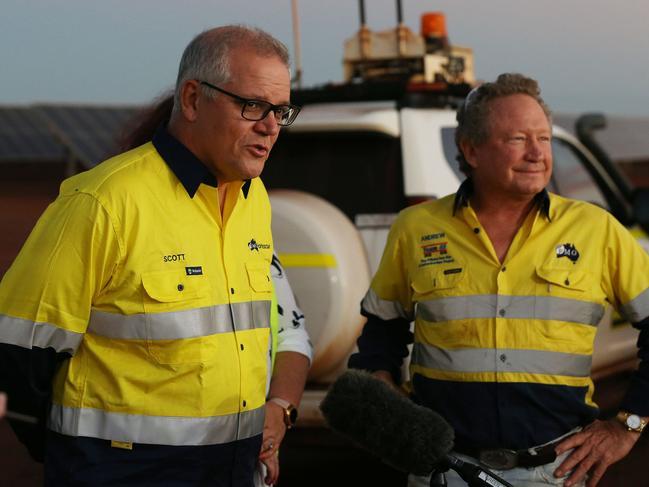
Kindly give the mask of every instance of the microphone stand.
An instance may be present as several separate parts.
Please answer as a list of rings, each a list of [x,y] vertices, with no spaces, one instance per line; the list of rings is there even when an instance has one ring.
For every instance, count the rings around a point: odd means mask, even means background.
[[[430,482],[430,487],[447,487],[447,482],[444,473],[447,469],[440,469],[438,468],[433,471],[431,475]]]

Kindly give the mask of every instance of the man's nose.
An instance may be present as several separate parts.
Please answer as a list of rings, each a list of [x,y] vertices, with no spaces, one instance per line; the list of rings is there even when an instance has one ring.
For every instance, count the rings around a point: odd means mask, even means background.
[[[530,139],[527,150],[528,158],[529,160],[537,162],[543,160],[545,152],[544,153],[544,148],[541,142],[535,139]]]
[[[274,114],[271,110],[264,118],[256,122],[255,129],[265,135],[275,135],[280,131],[280,127]]]

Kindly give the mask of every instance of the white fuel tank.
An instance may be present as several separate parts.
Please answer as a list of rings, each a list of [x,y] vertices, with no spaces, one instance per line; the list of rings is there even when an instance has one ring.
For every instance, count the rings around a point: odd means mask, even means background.
[[[370,270],[366,253],[360,233],[346,216],[337,208],[320,197],[296,190],[274,190],[269,192],[272,209],[272,225],[274,244],[306,321],[306,326],[314,347],[314,357],[309,377],[313,382],[327,382],[346,366],[347,358],[354,348],[365,320],[360,314],[360,302],[370,284]]]

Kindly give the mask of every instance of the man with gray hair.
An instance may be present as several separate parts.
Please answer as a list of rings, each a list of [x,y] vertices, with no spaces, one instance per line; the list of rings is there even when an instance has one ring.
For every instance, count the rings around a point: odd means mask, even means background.
[[[134,485],[190,486],[198,485],[251,487],[259,451],[270,469],[269,479],[276,478],[278,438],[261,447],[266,411],[283,422],[283,403],[298,403],[302,385],[280,378],[270,390],[278,399],[266,407],[270,360],[269,325],[272,291],[270,268],[273,253],[269,200],[259,176],[282,127],[292,124],[300,109],[290,103],[290,79],[287,49],[270,35],[253,27],[227,26],[202,32],[188,45],[181,59],[171,120],[154,134],[153,140],[65,181],[55,202],[46,210],[0,285],[0,391],[7,391],[10,409],[39,418],[38,430],[15,427],[35,457],[41,456],[44,436],[45,485]],[[307,357],[294,368],[308,368]]]
[[[409,330],[411,320],[415,324],[409,383],[415,399],[444,416],[455,429],[455,451],[463,460],[482,463],[516,487],[596,485],[609,465],[624,457],[636,442],[649,416],[649,257],[627,230],[607,212],[589,203],[562,198],[545,190],[552,172],[551,127],[550,111],[541,98],[537,81],[518,74],[505,74],[472,90],[458,111],[456,136],[461,170],[468,176],[455,194],[401,211],[390,232],[382,260],[361,307],[368,320],[358,342],[359,352],[350,358],[350,367],[368,369],[390,384],[399,384],[401,362],[413,337]],[[640,332],[640,365],[616,420],[598,421],[590,370],[595,333],[608,303],[614,304]],[[429,486],[429,478],[410,476],[409,486]],[[455,473],[447,473],[448,487],[466,485]]]

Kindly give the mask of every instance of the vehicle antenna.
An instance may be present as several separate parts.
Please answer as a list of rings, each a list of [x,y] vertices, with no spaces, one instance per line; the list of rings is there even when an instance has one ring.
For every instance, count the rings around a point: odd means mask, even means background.
[[[360,55],[361,59],[366,59],[369,57],[370,39],[371,35],[367,27],[366,23],[365,8],[365,4],[364,0],[359,0],[359,4],[360,26],[358,36],[360,47]]]
[[[298,0],[292,0],[291,4],[292,8],[293,39],[294,46],[295,68],[293,83],[294,87],[301,88],[302,82],[302,73],[301,50],[301,42],[298,7]]]
[[[406,53],[407,29],[403,23],[402,4],[401,0],[396,0],[397,14],[397,31],[398,53],[399,57],[403,57]]]

